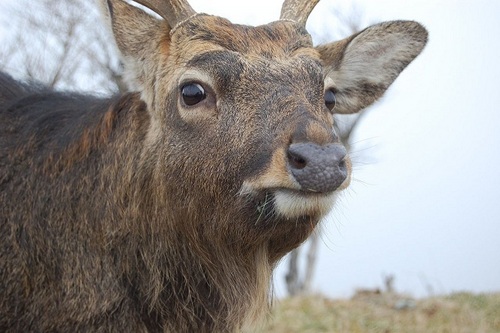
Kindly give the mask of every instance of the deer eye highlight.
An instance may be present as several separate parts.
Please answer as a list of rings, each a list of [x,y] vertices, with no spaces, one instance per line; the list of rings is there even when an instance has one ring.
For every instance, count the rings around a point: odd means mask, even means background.
[[[205,90],[201,84],[191,82],[184,84],[181,88],[181,93],[184,104],[188,106],[193,106],[199,103],[205,99],[206,98],[206,94]]]
[[[335,108],[336,102],[336,97],[334,91],[331,89],[327,90],[326,90],[324,95],[324,99],[326,107],[331,111]]]

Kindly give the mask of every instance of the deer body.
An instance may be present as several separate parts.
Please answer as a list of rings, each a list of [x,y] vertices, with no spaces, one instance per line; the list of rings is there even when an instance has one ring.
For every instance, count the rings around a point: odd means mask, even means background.
[[[425,45],[427,32],[415,22],[393,22],[375,26],[347,39],[315,48],[304,26],[312,2],[286,2],[281,20],[259,27],[235,25],[224,19],[194,12],[185,2],[138,1],[164,17],[161,21],[120,0],[102,1],[103,12],[111,25],[134,91],[110,99],[48,91],[40,87],[21,84],[4,74],[0,76],[0,331],[109,332],[233,332],[255,319],[267,304],[271,272],[279,259],[306,239],[323,216],[330,210],[337,192],[349,184],[350,162],[334,131],[332,110],[342,113],[356,112],[374,102]]]

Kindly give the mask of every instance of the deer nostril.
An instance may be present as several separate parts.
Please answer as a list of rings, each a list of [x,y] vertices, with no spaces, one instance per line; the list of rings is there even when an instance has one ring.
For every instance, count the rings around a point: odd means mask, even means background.
[[[342,159],[339,163],[339,165],[338,165],[341,170],[345,170],[346,168],[346,164],[345,159]]]
[[[294,169],[304,169],[307,165],[307,161],[304,157],[300,155],[295,152],[291,152],[289,149],[288,154],[288,158],[290,166]]]

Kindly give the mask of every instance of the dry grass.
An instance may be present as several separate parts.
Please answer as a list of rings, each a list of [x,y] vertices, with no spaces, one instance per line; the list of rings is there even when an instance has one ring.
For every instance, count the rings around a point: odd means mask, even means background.
[[[275,301],[272,312],[262,328],[251,332],[260,333],[270,332],[277,333],[289,333],[346,332],[350,333],[367,332],[394,333],[396,332],[413,333],[486,333],[500,332],[500,293],[494,294],[480,294],[458,293],[443,297],[436,297],[419,300],[414,300],[399,295],[383,293],[377,294],[366,294],[362,293],[349,300],[331,300],[321,296],[315,296],[300,298],[292,298]]]

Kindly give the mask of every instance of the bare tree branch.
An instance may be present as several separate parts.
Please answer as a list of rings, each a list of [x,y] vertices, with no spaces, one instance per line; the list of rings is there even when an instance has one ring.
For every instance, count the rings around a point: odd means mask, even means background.
[[[96,0],[39,0],[35,2],[26,0],[18,0],[15,5],[8,7],[4,4],[0,4],[0,9],[8,11],[11,18],[9,22],[9,33],[2,42],[4,51],[0,53],[0,67],[21,78],[39,81],[55,88],[94,91],[106,93],[121,90],[125,87],[121,81],[121,66],[118,55],[110,34],[100,19]]]
[[[288,270],[285,276],[288,294],[292,296],[311,293],[312,289],[312,283],[317,260],[317,256],[320,237],[319,229],[313,233],[304,245],[292,251],[288,256]],[[331,9],[332,17],[337,17],[338,30],[333,32],[324,28],[325,35],[321,36],[316,36],[316,39],[324,42],[341,39],[358,32],[362,29],[363,21],[363,15],[361,10],[356,5],[352,5],[351,10],[344,14],[344,12],[334,8]],[[348,151],[351,150],[350,140],[354,132],[359,125],[366,114],[365,109],[357,114],[353,115],[335,115],[335,122],[336,130]],[[304,270],[301,274],[299,263],[300,259],[300,254],[302,250],[306,250]]]

